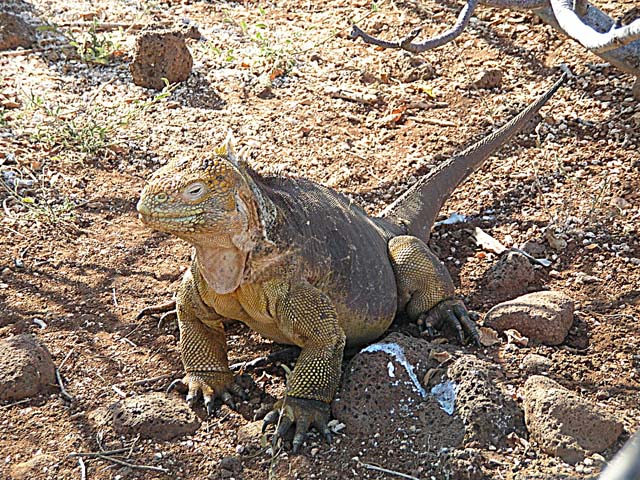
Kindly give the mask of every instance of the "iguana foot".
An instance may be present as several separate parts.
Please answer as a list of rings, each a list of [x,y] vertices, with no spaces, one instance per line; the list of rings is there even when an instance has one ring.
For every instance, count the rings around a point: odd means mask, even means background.
[[[182,392],[187,392],[186,401],[192,407],[195,405],[200,393],[202,393],[207,414],[210,415],[214,412],[214,400],[218,398],[232,409],[236,410],[236,404],[233,395],[237,396],[242,400],[246,400],[247,396],[242,388],[234,382],[234,377],[232,373],[222,372],[193,372],[185,374],[185,378],[174,380],[167,389],[167,393],[175,389]]]
[[[176,300],[174,300],[161,304],[151,306],[145,308],[140,311],[136,317],[136,320],[139,320],[146,316],[154,316],[158,314],[162,314],[159,319],[157,326],[159,328],[161,328],[164,322],[168,320],[177,320]]]
[[[450,299],[441,301],[418,319],[418,325],[426,332],[431,334],[444,323],[448,323],[453,326],[456,330],[461,343],[465,344],[465,332],[470,335],[476,345],[480,345],[479,334],[476,324],[471,318],[469,313],[461,300],[455,299]]]
[[[267,429],[269,425],[273,425],[277,428],[272,440],[274,446],[278,439],[283,437],[292,425],[295,423],[295,432],[292,444],[292,450],[295,454],[305,441],[309,429],[312,425],[320,432],[327,442],[331,443],[331,433],[328,426],[328,422],[330,418],[330,405],[319,400],[305,399],[287,396],[282,400],[276,402],[272,411],[265,416],[262,430],[263,432]]]

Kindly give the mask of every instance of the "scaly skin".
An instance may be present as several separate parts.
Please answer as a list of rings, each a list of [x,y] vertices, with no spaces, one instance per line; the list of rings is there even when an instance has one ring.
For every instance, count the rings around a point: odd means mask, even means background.
[[[477,342],[478,332],[461,301],[455,300],[453,284],[447,270],[421,239],[405,234],[413,229],[406,217],[424,215],[423,208],[431,199],[411,197],[408,211],[395,203],[387,219],[371,217],[340,194],[307,180],[260,176],[237,157],[229,140],[209,159],[193,161],[173,160],[155,173],[143,191],[137,207],[142,221],[155,229],[173,234],[193,244],[195,252],[191,268],[186,274],[177,295],[176,308],[181,337],[181,354],[186,374],[182,382],[189,388],[188,401],[193,402],[200,391],[210,412],[215,396],[232,405],[232,393],[241,394],[229,369],[223,320],[240,320],[259,333],[275,341],[299,346],[302,350],[287,384],[286,395],[265,419],[265,425],[281,422],[275,436],[281,436],[295,423],[294,452],[301,446],[311,424],[328,437],[329,405],[337,390],[344,347],[368,344],[382,335],[400,310],[429,327],[438,327],[443,321],[453,323],[462,338],[464,330]],[[443,180],[460,183],[462,176],[449,180],[440,175],[434,191],[453,191],[452,185],[442,185]],[[484,158],[462,159],[474,168],[492,152],[484,148]],[[547,99],[543,100],[526,115],[532,116]]]

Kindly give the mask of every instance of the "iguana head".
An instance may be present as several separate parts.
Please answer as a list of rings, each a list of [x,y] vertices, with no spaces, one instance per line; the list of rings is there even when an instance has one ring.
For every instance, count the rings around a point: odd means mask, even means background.
[[[235,246],[244,249],[250,227],[252,205],[251,192],[245,177],[238,167],[236,156],[229,138],[210,158],[193,160],[175,159],[155,172],[143,190],[137,208],[141,221],[154,229],[174,234],[197,246],[202,243],[212,243],[222,247]]]
[[[231,136],[217,149],[212,157],[204,160],[191,160],[175,159],[156,171],[143,190],[137,208],[141,220],[152,228],[173,234],[189,242],[195,247],[197,264],[201,275],[212,289],[221,295],[237,289],[247,271],[247,259],[263,229],[259,213],[261,202],[252,189],[253,184],[236,157]]]

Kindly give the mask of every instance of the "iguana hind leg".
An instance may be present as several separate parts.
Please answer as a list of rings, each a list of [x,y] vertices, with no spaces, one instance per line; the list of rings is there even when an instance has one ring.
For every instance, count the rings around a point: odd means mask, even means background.
[[[389,254],[396,278],[400,308],[404,308],[410,319],[416,321],[426,329],[439,328],[444,322],[449,323],[456,329],[460,340],[464,343],[464,332],[471,336],[477,344],[479,339],[477,328],[475,324],[470,318],[465,306],[461,301],[454,298],[454,287],[450,276],[446,268],[442,263],[431,251],[426,244],[416,237],[410,236],[398,236],[391,239],[388,244]]]

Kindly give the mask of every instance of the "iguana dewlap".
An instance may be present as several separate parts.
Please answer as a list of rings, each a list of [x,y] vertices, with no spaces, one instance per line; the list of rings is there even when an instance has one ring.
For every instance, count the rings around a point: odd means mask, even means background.
[[[282,409],[277,435],[282,435],[295,422],[294,451],[301,445],[311,424],[328,437],[329,406],[338,386],[344,345],[365,345],[381,336],[400,310],[435,327],[445,320],[477,339],[477,330],[461,302],[454,299],[454,287],[445,267],[424,243],[441,206],[458,184],[533,117],[560,85],[559,81],[553,88],[498,131],[447,162],[431,174],[422,178],[378,218],[372,218],[343,195],[308,180],[260,176],[235,154],[230,141],[209,158],[193,161],[173,160],[156,172],[144,189],[137,207],[143,222],[157,230],[172,233],[194,245],[195,255],[178,291],[176,305],[181,338],[181,353],[191,402],[201,390],[209,412],[217,396],[232,404],[231,392],[240,393],[229,370],[223,320],[240,320],[270,340],[300,346],[302,350],[287,384],[285,397],[265,419],[265,424],[276,423]]]

